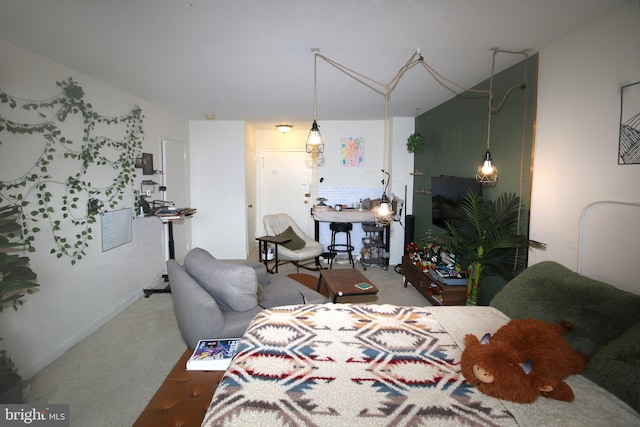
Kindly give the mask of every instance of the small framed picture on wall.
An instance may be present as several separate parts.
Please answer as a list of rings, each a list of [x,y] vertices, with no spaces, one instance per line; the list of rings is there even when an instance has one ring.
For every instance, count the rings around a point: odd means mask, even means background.
[[[360,137],[342,137],[340,140],[340,164],[344,167],[359,167],[364,166],[365,156],[365,149],[364,138]]]
[[[142,153],[141,157],[137,158],[135,168],[142,168],[143,175],[154,175],[153,160],[153,155],[150,153]]]
[[[621,88],[621,106],[619,136],[618,164],[640,164],[640,81],[635,83],[624,85]]]

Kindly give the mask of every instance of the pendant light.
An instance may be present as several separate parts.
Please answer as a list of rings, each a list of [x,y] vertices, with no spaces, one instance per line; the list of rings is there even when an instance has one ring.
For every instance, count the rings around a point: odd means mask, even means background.
[[[385,226],[392,223],[394,218],[394,214],[391,201],[388,198],[386,194],[390,178],[390,174],[384,169],[380,170],[384,174],[382,179],[383,189],[383,193],[381,197],[379,208],[374,213],[374,219],[377,225],[381,226]],[[389,89],[388,84],[385,88],[385,100],[384,123],[383,148],[383,165],[386,169],[388,165],[388,138],[389,124],[388,111]]]
[[[383,193],[380,201],[380,205],[374,212],[374,219],[377,224],[382,226],[387,225],[393,222],[394,216],[393,208],[392,203],[389,199],[386,194],[387,187],[389,182],[390,174],[383,169],[382,171],[386,176],[382,179],[383,189]]]
[[[306,142],[305,149],[307,153],[311,153],[315,152],[320,153],[324,153],[324,145],[322,137],[320,133],[318,124],[317,123],[317,61],[318,49],[311,49],[314,53],[314,69],[313,92],[313,122]]]
[[[493,53],[492,66],[490,81],[488,100],[488,114],[487,137],[487,146],[486,151],[478,168],[476,175],[476,181],[489,185],[497,183],[498,177],[498,172],[497,168],[493,163],[490,151],[491,127],[491,121],[493,110],[493,85],[495,66],[495,59],[498,51],[494,49]]]

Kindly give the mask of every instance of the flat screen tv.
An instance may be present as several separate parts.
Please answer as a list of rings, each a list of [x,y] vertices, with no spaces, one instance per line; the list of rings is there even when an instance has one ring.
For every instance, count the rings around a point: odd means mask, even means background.
[[[482,184],[476,181],[475,178],[464,178],[441,176],[431,178],[432,208],[432,223],[437,226],[442,228],[446,228],[445,222],[454,218],[457,212],[460,208],[460,203],[465,197],[468,190],[474,191],[482,196]]]

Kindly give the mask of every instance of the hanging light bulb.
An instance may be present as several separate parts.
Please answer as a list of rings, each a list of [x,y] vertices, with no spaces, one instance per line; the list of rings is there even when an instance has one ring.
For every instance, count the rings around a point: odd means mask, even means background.
[[[380,204],[374,211],[374,219],[377,225],[387,225],[393,222],[393,213],[391,201],[383,193],[383,198],[381,199]]]
[[[382,182],[384,186],[379,206],[374,209],[374,219],[377,225],[387,225],[393,222],[394,215],[392,204],[388,198],[386,194],[386,190],[388,186],[388,179],[390,174],[384,170],[381,171],[386,174],[387,179],[386,184],[383,178]]]
[[[305,148],[307,153],[311,153],[315,151],[319,153],[323,153],[324,149],[324,145],[322,137],[319,130],[319,127],[316,120],[314,119],[311,129],[308,136]]]
[[[387,217],[388,216],[392,213],[392,211],[390,207],[390,202],[387,200],[382,200],[381,203],[379,210],[379,215]]]
[[[314,48],[311,52],[314,52],[314,68],[313,91],[313,123],[306,142],[305,149],[307,153],[311,153],[315,152],[320,153],[324,153],[324,145],[322,137],[320,133],[318,124],[317,123],[317,58],[319,49]]]
[[[493,183],[497,182],[498,178],[498,174],[497,167],[493,164],[490,152],[491,151],[487,150],[478,168],[476,175],[476,181],[483,183]]]
[[[493,163],[490,152],[491,128],[491,121],[493,110],[493,85],[495,66],[495,61],[497,50],[494,50],[493,55],[492,66],[489,90],[488,103],[487,135],[487,145],[486,152],[478,169],[476,175],[476,181],[486,184],[495,184],[498,179],[498,173],[497,169]]]

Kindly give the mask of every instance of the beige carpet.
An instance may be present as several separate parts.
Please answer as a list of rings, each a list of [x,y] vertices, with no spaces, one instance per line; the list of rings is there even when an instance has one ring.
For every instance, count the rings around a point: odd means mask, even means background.
[[[27,403],[61,403],[70,404],[70,426],[75,427],[120,427],[131,426],[171,369],[186,347],[178,332],[170,294],[156,294],[147,299],[141,297],[113,319],[32,378]],[[387,271],[379,267],[368,267],[366,271],[358,264],[358,269],[380,289],[378,295],[343,297],[340,302],[425,306],[430,304],[411,285],[404,289],[402,276],[394,271],[391,265]],[[295,267],[289,264],[280,267],[280,275],[297,274]],[[314,277],[317,283],[318,273],[299,270]],[[351,268],[346,265],[334,264],[334,268]]]

